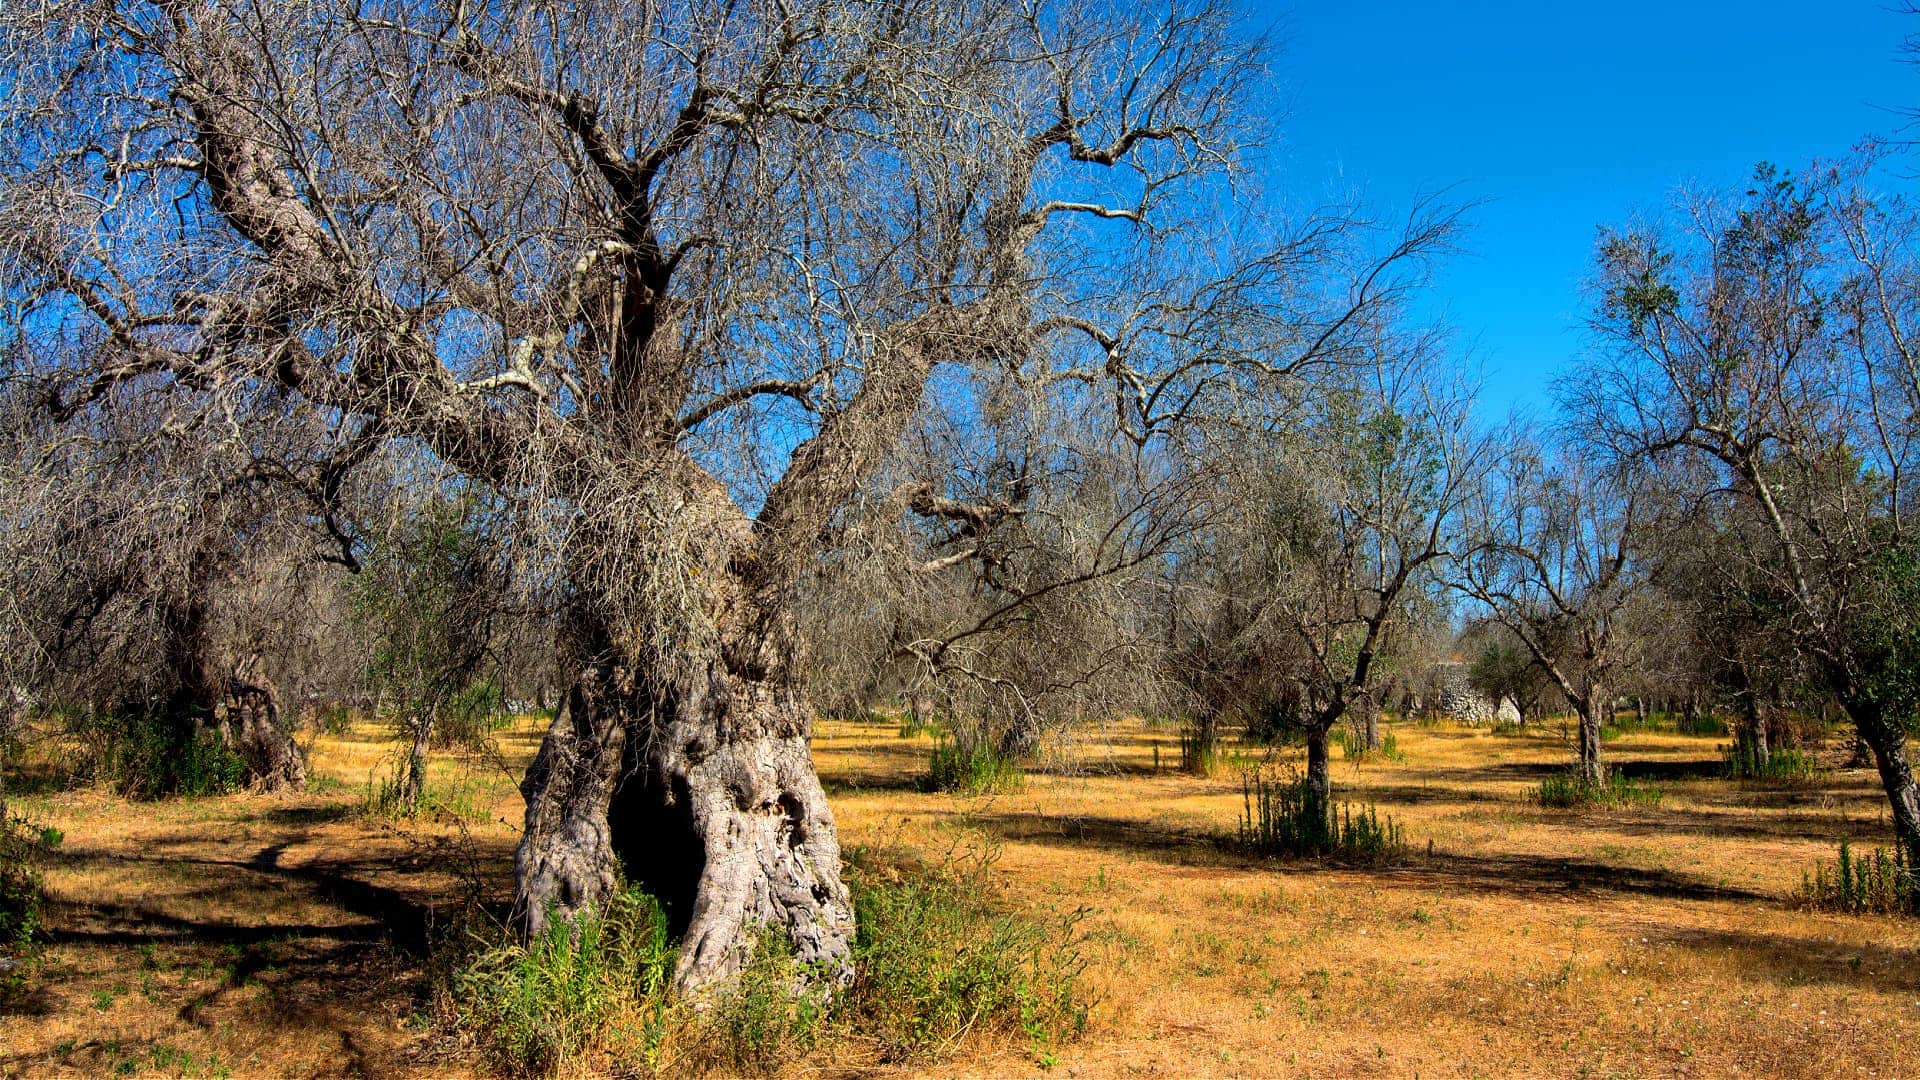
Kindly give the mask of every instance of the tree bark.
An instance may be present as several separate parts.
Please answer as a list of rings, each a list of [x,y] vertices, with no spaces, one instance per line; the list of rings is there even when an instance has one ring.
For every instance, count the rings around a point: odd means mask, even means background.
[[[427,705],[425,709],[417,713],[409,726],[412,730],[407,761],[401,780],[399,800],[409,816],[417,811],[420,797],[423,793],[426,783],[427,754],[433,738],[436,725],[438,708],[437,703]]]
[[[1860,700],[1843,700],[1842,704],[1854,722],[1860,736],[1872,750],[1876,766],[1889,800],[1897,842],[1912,859],[1920,860],[1920,793],[1907,753],[1906,733],[1900,717],[1890,716],[1877,703]]]
[[[1581,781],[1589,786],[1600,786],[1606,782],[1605,768],[1602,756],[1602,729],[1607,706],[1604,694],[1597,688],[1591,688],[1580,704],[1578,720],[1578,770]]]
[[[248,663],[227,679],[223,699],[216,711],[218,729],[226,744],[246,762],[250,784],[258,790],[273,792],[302,789],[306,779],[306,764],[292,733],[282,722],[273,686]]]
[[[672,656],[637,662],[601,638],[605,652],[584,668],[558,714],[522,787],[527,797],[526,829],[516,857],[516,907],[528,933],[597,905],[624,878],[659,898],[682,942],[674,981],[679,991],[697,994],[739,973],[750,962],[762,928],[785,933],[796,961],[821,972],[829,985],[844,985],[851,977],[852,903],[840,871],[840,851],[832,817],[807,747],[813,713],[791,673],[797,648],[784,612],[761,607],[710,644],[689,646]]]
[[[1330,762],[1328,739],[1330,723],[1309,723],[1306,729],[1307,755],[1307,779],[1309,787],[1324,804],[1331,798]]]

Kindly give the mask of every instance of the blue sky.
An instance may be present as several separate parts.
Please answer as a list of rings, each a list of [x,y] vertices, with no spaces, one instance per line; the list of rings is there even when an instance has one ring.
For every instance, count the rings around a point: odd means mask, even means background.
[[[1297,1],[1256,8],[1256,18],[1275,20],[1288,39],[1276,67],[1291,114],[1281,128],[1272,185],[1306,197],[1335,184],[1356,187],[1378,205],[1403,206],[1418,191],[1451,186],[1460,197],[1489,200],[1474,216],[1468,254],[1442,268],[1435,293],[1485,369],[1484,413],[1547,409],[1551,379],[1581,347],[1582,283],[1598,225],[1657,210],[1681,182],[1737,185],[1760,160],[1791,166],[1842,153],[1868,134],[1894,134],[1905,121],[1895,110],[1920,104],[1920,69],[1902,60],[1903,37],[1920,32],[1920,17],[1891,10],[1892,0],[1826,0],[1820,3],[1434,3]]]

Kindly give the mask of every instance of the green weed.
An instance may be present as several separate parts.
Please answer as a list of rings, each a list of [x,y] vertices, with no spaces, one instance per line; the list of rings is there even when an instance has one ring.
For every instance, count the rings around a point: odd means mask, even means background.
[[[1803,883],[1797,899],[1805,905],[1817,909],[1852,913],[1920,916],[1920,872],[1898,847],[1890,856],[1885,848],[1875,848],[1870,856],[1854,856],[1848,842],[1843,840],[1835,863],[1820,862],[1811,874],[1803,875]]]
[[[1356,811],[1351,804],[1339,804],[1319,794],[1304,776],[1285,781],[1270,780],[1258,770],[1249,770],[1243,785],[1243,811],[1239,832],[1240,844],[1259,853],[1289,857],[1331,857],[1369,859],[1393,855],[1404,848],[1404,830],[1388,816],[1382,817],[1371,803]]]
[[[1564,809],[1591,806],[1658,806],[1665,794],[1651,784],[1634,781],[1617,772],[1610,773],[1604,782],[1595,784],[1570,771],[1553,775],[1543,780],[1535,794],[1535,800],[1544,807]]]
[[[928,774],[923,784],[926,790],[973,794],[1001,793],[1020,790],[1024,785],[1024,774],[1018,762],[1001,755],[984,742],[948,741],[943,737],[931,754]]]

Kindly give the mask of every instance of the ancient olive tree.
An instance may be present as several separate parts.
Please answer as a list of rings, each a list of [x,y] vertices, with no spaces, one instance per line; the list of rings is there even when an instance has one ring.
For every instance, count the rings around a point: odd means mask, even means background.
[[[68,415],[110,392],[151,396],[272,386],[291,409],[326,417],[342,447],[406,440],[503,498],[526,549],[545,552],[573,683],[525,781],[526,827],[516,860],[517,908],[530,928],[598,903],[624,872],[664,897],[684,934],[676,981],[698,989],[741,968],[762,925],[787,934],[800,961],[846,976],[853,924],[833,820],[812,765],[793,588],[832,546],[848,507],[874,481],[948,374],[990,381],[1109,421],[1138,446],[1158,442],[1191,403],[1239,372],[1287,367],[1339,346],[1346,326],[1376,299],[1369,267],[1303,281],[1325,237],[1206,243],[1249,122],[1261,46],[1215,3],[921,5],[825,0],[727,5],[625,2],[473,4],[159,0],[9,7],[3,32],[12,83],[0,130],[0,237],[10,296],[9,354],[44,382],[48,410]],[[968,522],[995,512],[933,491],[904,500],[903,515]]]
[[[1578,405],[1616,453],[1656,465],[1718,510],[1714,519],[1731,541],[1723,549],[1740,558],[1740,590],[1767,612],[1766,624],[1813,664],[1817,683],[1841,704],[1875,757],[1900,844],[1920,851],[1920,797],[1906,747],[1919,700],[1904,673],[1913,669],[1914,614],[1897,602],[1913,564],[1912,491],[1920,447],[1920,299],[1914,241],[1920,234],[1920,215],[1904,201],[1876,190],[1876,163],[1870,158],[1790,176],[1763,166],[1744,195],[1688,195],[1674,222],[1604,234],[1598,254],[1599,303],[1593,321],[1608,347],[1584,371]]]

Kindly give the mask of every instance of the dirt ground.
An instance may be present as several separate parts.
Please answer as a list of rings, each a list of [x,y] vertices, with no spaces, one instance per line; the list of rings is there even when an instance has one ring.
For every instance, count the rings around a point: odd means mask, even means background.
[[[814,749],[848,845],[911,845],[932,857],[990,857],[1012,903],[1081,917],[1095,1006],[1086,1036],[1041,1055],[1025,1044],[970,1045],[920,1070],[928,1075],[1201,1076],[1920,1076],[1920,927],[1910,921],[1805,913],[1789,902],[1803,872],[1840,842],[1885,843],[1885,810],[1870,770],[1843,770],[1799,786],[1721,780],[1716,739],[1640,732],[1608,744],[1614,763],[1665,792],[1657,807],[1567,812],[1539,808],[1528,793],[1569,754],[1557,724],[1519,733],[1396,724],[1401,760],[1335,761],[1342,796],[1373,801],[1405,829],[1412,854],[1386,867],[1348,868],[1251,860],[1227,844],[1242,808],[1240,773],[1230,767],[1211,780],[1174,774],[1175,733],[1137,722],[1084,733],[1015,794],[965,798],[917,791],[932,742],[881,721],[822,723]],[[66,834],[46,874],[57,901],[47,962],[24,1009],[0,1018],[0,1076],[469,1076],[476,1060],[433,1030],[423,996],[426,943],[470,889],[497,901],[505,891],[520,811],[516,780],[538,737],[530,720],[501,733],[496,754],[437,758],[432,779],[442,808],[431,821],[400,823],[364,812],[369,790],[399,749],[372,729],[314,740],[314,786],[307,794],[131,804],[90,789],[19,796],[15,807]],[[831,1047],[798,1071],[835,1075]]]

